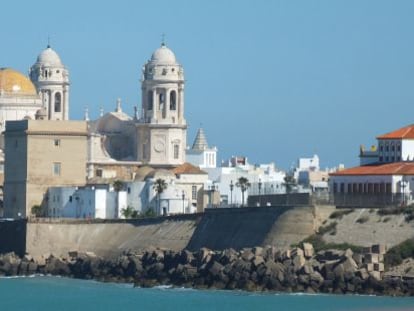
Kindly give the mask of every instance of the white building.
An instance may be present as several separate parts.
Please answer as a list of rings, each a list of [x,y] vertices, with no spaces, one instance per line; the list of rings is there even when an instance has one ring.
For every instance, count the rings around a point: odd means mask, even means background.
[[[186,162],[190,163],[203,169],[206,168],[216,168],[217,164],[216,165],[217,157],[217,147],[209,147],[203,128],[199,128],[197,132],[196,137],[192,146],[191,149],[187,149],[186,154]]]
[[[237,186],[237,182],[241,176],[247,178],[251,185],[244,195],[245,203],[247,202],[247,196],[250,194],[267,194],[280,193],[284,192],[283,182],[284,183],[285,172],[277,170],[274,163],[267,164],[263,164],[259,166],[249,164],[246,157],[233,157],[224,163],[226,166],[215,168],[209,168],[203,169],[209,173],[210,184],[206,186],[206,189],[213,189],[219,191],[221,198],[221,203],[223,206],[230,205],[238,205],[242,204],[242,194],[241,189]]]
[[[105,219],[118,218],[122,218],[122,209],[127,208],[127,195],[126,191],[116,192],[108,186],[97,185],[99,186],[71,187],[51,187],[48,191],[48,205],[45,216],[49,217],[78,218],[88,219],[95,218]]]
[[[371,203],[373,205],[381,205],[394,204],[395,202],[406,203],[412,201],[412,193],[414,189],[414,153],[414,124],[377,137],[377,149],[369,151],[368,158],[361,147],[361,161],[364,165],[335,172],[330,175],[331,191],[335,196],[336,204],[340,205],[340,198],[344,205],[354,203],[358,200],[366,205],[376,198],[375,204]],[[375,157],[371,154],[375,152]]]

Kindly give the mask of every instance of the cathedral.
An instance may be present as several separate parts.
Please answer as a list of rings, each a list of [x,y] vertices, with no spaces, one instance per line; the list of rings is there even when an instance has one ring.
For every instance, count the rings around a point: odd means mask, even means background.
[[[122,111],[121,101],[118,100],[114,111],[100,116],[97,120],[89,121],[88,154],[88,177],[101,177],[108,165],[113,164],[148,165],[154,167],[174,167],[185,163],[186,137],[186,131],[187,127],[184,112],[184,71],[173,52],[163,42],[160,47],[153,52],[150,59],[146,62],[142,69],[141,87],[142,95],[142,109],[132,117]],[[0,122],[1,132],[5,131],[5,122],[11,120],[69,120],[69,72],[62,62],[58,54],[49,46],[38,55],[35,63],[31,66],[28,77],[18,71],[8,68],[0,68]],[[4,144],[2,139],[0,147],[3,150]]]
[[[29,77],[11,68],[0,68],[0,130],[4,133],[6,121],[12,120],[33,119],[62,120],[69,120],[69,73],[63,64],[57,53],[49,46],[39,54],[34,65],[30,68]],[[4,149],[3,137],[0,144],[0,148]]]
[[[118,99],[115,110],[104,115],[90,123],[89,163],[88,176],[93,177],[111,176],[111,169],[107,168],[114,162],[147,165],[154,167],[173,167],[185,163],[186,137],[187,126],[184,114],[184,68],[178,63],[174,54],[163,42],[160,47],[154,51],[151,57],[145,64],[142,69],[141,89],[142,93],[142,108],[139,116],[137,109],[135,115],[131,117],[123,112],[120,99]]]

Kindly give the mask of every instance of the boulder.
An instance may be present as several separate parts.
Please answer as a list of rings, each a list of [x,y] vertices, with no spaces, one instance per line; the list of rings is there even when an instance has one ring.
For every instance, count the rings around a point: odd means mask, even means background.
[[[263,263],[264,263],[264,260],[262,256],[257,255],[255,256],[254,257],[252,261],[253,266],[256,268]]]
[[[372,253],[379,254],[385,255],[384,254],[386,253],[387,249],[386,250],[386,245],[382,244],[375,244],[377,245],[372,245],[371,249]]]
[[[241,258],[246,261],[251,261],[254,257],[255,256],[251,249],[244,249],[241,254]]]
[[[314,249],[312,244],[308,243],[303,243],[304,256],[307,258],[310,258],[314,256]]]

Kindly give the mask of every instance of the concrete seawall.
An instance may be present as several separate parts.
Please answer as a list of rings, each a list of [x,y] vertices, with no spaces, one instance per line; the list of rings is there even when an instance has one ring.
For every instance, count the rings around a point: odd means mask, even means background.
[[[246,247],[273,245],[279,248],[284,249],[289,248],[291,244],[297,243],[315,232],[314,217],[314,207],[263,207],[241,208],[218,209],[207,211],[202,218],[189,242],[187,248],[191,250],[195,250],[201,247],[207,247],[216,250],[222,250],[228,248],[240,249]]]
[[[315,207],[256,207],[254,208],[220,209],[208,210],[203,214],[187,215],[149,219],[105,221],[89,223],[82,221],[70,221],[28,222],[25,244],[25,251],[35,256],[39,256],[52,253],[63,257],[70,250],[90,251],[102,256],[113,257],[126,250],[140,250],[155,247],[176,250],[186,249],[194,250],[204,247],[216,250],[228,248],[240,249],[245,247],[273,245],[279,248],[288,248],[292,243],[297,243],[315,232]],[[4,249],[0,243],[0,252]]]

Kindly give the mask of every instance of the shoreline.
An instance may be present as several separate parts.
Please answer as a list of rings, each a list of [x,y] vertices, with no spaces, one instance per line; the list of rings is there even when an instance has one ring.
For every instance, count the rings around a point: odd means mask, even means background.
[[[101,258],[92,253],[69,252],[68,256],[64,258],[51,255],[35,259],[28,255],[20,258],[13,253],[0,255],[0,277],[13,277],[57,276],[101,282],[131,284],[135,287],[150,288],[161,286],[176,288],[203,290],[237,290],[255,293],[294,294],[320,294],[392,296],[414,296],[414,279],[388,276],[378,279],[375,274],[369,274],[353,258],[358,258],[358,254],[353,254],[351,250],[342,251],[336,250],[321,251],[311,256],[305,256],[302,248],[296,248],[289,252],[278,252],[272,247],[256,247],[237,251],[230,249],[215,251],[203,248],[196,252],[184,250],[178,252],[164,249],[150,249],[141,253],[127,252],[113,259]]]

